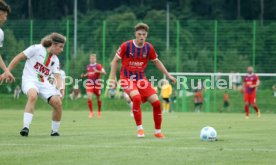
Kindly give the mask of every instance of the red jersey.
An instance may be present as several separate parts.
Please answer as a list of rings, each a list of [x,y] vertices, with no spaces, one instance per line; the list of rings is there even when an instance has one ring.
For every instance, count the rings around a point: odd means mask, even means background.
[[[144,71],[146,69],[149,60],[157,60],[158,56],[153,47],[150,43],[146,42],[145,42],[143,46],[140,47],[135,44],[133,39],[128,41],[124,42],[119,48],[116,53],[117,57],[119,57],[122,61],[122,66],[120,72],[120,78],[122,79],[124,78],[138,80],[146,78]]]
[[[198,91],[198,92],[195,93],[194,98],[194,103],[202,103],[203,102],[203,98],[202,93]]]
[[[228,94],[224,94],[224,101],[228,101],[229,99],[229,95]]]
[[[247,74],[244,78],[245,89],[245,93],[248,94],[252,94],[256,93],[256,87],[252,88],[250,88],[250,85],[256,85],[258,80],[259,80],[258,76],[255,74]]]
[[[95,73],[95,70],[101,71],[103,69],[101,64],[97,64],[98,63],[94,64],[90,64],[86,66],[87,74],[87,79],[86,84],[89,85],[96,85],[96,84],[97,83],[97,85],[100,85],[99,83],[101,82],[97,82],[95,81],[99,79],[100,79],[100,75],[102,74],[98,73]]]

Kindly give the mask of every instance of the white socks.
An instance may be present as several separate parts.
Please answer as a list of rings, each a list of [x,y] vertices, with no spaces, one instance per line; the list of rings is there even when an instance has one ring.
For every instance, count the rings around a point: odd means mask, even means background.
[[[155,129],[155,134],[160,133],[161,133],[161,129]],[[143,127],[144,126],[141,125],[137,126],[137,130],[143,129]]]
[[[29,129],[31,122],[32,122],[33,114],[26,112],[24,112],[23,123],[23,127],[27,127]],[[52,121],[52,131],[54,132],[58,132],[60,125],[60,121]]]
[[[58,132],[58,130],[60,126],[60,121],[52,121],[52,131],[54,132]]]
[[[141,125],[137,126],[137,130],[143,129],[143,127],[144,126]]]
[[[160,133],[161,133],[161,129],[155,129],[155,134]]]
[[[23,127],[27,127],[29,129],[31,122],[32,122],[33,114],[25,112],[24,114],[23,121]]]

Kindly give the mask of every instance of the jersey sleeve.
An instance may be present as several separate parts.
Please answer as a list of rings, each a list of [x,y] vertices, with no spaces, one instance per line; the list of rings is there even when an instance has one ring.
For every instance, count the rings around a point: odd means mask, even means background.
[[[37,51],[37,46],[35,45],[33,45],[29,47],[23,51],[24,54],[28,59],[34,56],[36,51]]]
[[[150,46],[149,59],[153,61],[158,59],[158,56],[153,46],[151,44]]]
[[[98,64],[97,66],[97,70],[102,71],[103,68],[101,64]]]
[[[123,58],[123,57],[126,53],[126,43],[125,43],[121,44],[121,45],[118,49],[116,53],[116,56],[121,59]]]
[[[60,74],[60,67],[59,69],[60,64],[58,58],[56,57],[54,61],[54,63],[52,67],[52,73],[55,74]]]

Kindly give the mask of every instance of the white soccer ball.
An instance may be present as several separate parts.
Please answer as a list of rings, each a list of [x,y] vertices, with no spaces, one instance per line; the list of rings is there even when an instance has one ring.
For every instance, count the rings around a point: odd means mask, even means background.
[[[216,141],[217,139],[217,133],[216,131],[213,127],[207,126],[203,128],[202,127],[200,134],[200,139],[203,141]]]

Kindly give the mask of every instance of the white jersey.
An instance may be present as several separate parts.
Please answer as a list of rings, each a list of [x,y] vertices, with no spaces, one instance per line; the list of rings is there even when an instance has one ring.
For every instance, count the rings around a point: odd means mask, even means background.
[[[2,49],[3,45],[4,37],[4,33],[2,29],[0,27],[0,46]]]
[[[29,47],[25,50],[23,52],[24,54],[27,58],[23,72],[22,79],[24,81],[29,80],[43,82],[48,82],[48,78],[51,74],[60,73],[59,68],[59,60],[57,56],[52,54],[48,52],[46,48],[40,44],[36,44],[38,45],[33,45]]]

